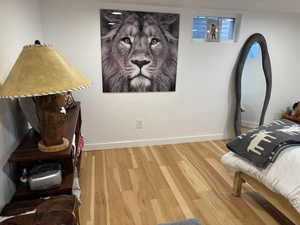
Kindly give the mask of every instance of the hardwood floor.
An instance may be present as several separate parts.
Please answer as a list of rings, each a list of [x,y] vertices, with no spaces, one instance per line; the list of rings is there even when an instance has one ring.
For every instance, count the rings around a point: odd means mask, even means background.
[[[210,141],[193,143],[148,147],[130,148],[88,152],[83,153],[81,175],[80,181],[82,190],[82,206],[80,210],[81,225],[150,225],[181,220],[188,218],[199,218],[204,225],[288,225],[292,224],[267,202],[247,187],[239,199],[231,195],[232,190],[233,174],[227,171],[220,162],[220,157],[227,151],[223,141]]]

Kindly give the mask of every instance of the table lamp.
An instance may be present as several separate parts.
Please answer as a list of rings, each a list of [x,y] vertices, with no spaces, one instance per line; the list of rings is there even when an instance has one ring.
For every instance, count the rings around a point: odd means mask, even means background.
[[[66,113],[64,110],[64,93],[84,88],[90,85],[91,83],[60,55],[54,50],[52,46],[45,45],[41,45],[39,41],[35,41],[35,45],[25,46],[11,70],[4,84],[0,88],[0,98],[19,98],[32,97],[35,103],[39,125],[41,140],[38,146],[41,151],[50,152],[60,151],[66,149],[69,145],[69,140],[63,136],[64,132],[64,121],[66,117]]]

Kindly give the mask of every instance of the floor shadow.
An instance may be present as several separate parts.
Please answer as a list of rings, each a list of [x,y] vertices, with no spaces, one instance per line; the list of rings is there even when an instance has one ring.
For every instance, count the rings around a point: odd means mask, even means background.
[[[262,207],[267,213],[273,217],[275,221],[276,221],[281,225],[296,225],[292,222],[283,214],[270,203],[260,195],[258,193],[249,191],[242,194],[247,195],[250,197]]]

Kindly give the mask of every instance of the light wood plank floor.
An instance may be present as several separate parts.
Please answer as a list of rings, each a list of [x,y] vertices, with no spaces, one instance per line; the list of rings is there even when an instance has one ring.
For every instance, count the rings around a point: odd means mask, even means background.
[[[80,210],[81,225],[156,225],[160,223],[176,221],[188,218],[199,218],[204,225],[293,225],[267,202],[246,186],[241,198],[231,196],[232,188],[233,174],[227,171],[220,162],[220,157],[227,151],[223,141],[210,141],[193,143],[148,147],[130,148],[88,152],[83,153],[81,175],[80,181],[82,190],[82,206]]]

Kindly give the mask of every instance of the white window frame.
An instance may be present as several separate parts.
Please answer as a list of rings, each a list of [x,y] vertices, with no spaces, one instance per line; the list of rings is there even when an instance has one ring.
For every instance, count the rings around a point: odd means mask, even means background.
[[[197,42],[214,43],[234,43],[238,42],[240,29],[242,17],[242,14],[240,13],[234,13],[219,11],[199,11],[193,13],[190,22],[191,20],[191,38],[193,42]],[[233,40],[221,40],[218,42],[209,42],[205,40],[207,39],[193,39],[193,30],[192,32],[193,26],[193,18],[198,17],[196,16],[211,17],[221,17],[234,18],[235,20],[235,24],[233,34]]]

